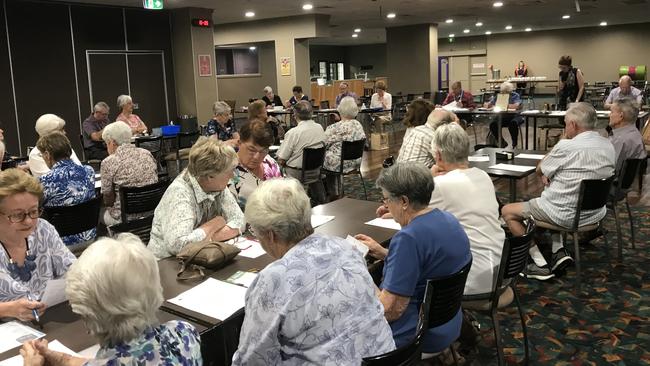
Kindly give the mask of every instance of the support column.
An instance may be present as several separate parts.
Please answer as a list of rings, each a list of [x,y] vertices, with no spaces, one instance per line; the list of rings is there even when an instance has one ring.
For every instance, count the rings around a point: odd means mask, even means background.
[[[390,90],[393,95],[397,92],[419,94],[437,89],[438,69],[438,49],[437,24],[420,24],[407,26],[386,28],[387,46],[387,65]]]

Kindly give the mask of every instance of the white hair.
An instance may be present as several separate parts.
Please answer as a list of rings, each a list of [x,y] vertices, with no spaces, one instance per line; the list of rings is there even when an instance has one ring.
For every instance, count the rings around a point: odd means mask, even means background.
[[[501,84],[499,88],[501,93],[511,93],[515,88],[513,84],[509,82],[505,82]]]
[[[73,311],[82,317],[90,333],[97,337],[102,345],[126,342],[138,336],[148,327],[157,323],[156,313],[163,301],[163,294],[157,261],[152,252],[147,249],[137,236],[124,232],[115,238],[102,238],[91,245],[69,269],[66,280],[66,293]]]
[[[215,116],[218,115],[226,115],[230,113],[231,112],[231,108],[226,102],[222,101],[216,101],[213,105],[213,113]]]
[[[434,131],[431,145],[431,149],[435,157],[435,152],[438,151],[445,163],[455,164],[467,162],[469,153],[470,143],[469,137],[466,132],[461,126],[456,123],[448,123],[450,124],[439,125]]]
[[[44,114],[38,118],[35,125],[35,129],[38,135],[41,137],[53,132],[63,130],[65,125],[65,121],[60,117],[54,114]]]
[[[639,110],[637,102],[633,99],[628,97],[624,97],[614,101],[612,105],[620,110],[623,115],[623,119],[626,124],[630,124],[635,123],[638,117]]]
[[[120,95],[119,97],[118,95],[117,102],[118,108],[122,109],[125,105],[131,102],[132,102],[132,98],[128,95]]]
[[[583,101],[578,103],[574,103],[567,111],[565,115],[565,121],[573,121],[579,126],[583,129],[588,130],[593,130],[596,128],[597,120],[597,115],[596,111],[592,105]]]
[[[5,150],[5,146],[4,142],[0,140],[0,161],[4,158]],[[0,171],[1,169],[1,163],[0,165]]]
[[[102,134],[102,138],[106,143],[110,140],[114,141],[119,147],[124,144],[128,144],[131,142],[132,134],[131,128],[124,122],[120,121],[115,122],[111,123],[104,128]]]
[[[310,201],[301,183],[292,178],[278,178],[265,181],[257,187],[248,198],[245,210],[245,219],[256,232],[273,232],[279,240],[288,243],[295,244],[314,232],[311,223],[311,210]]]
[[[427,118],[426,124],[432,129],[435,130],[440,126],[446,124],[454,122],[456,120],[456,116],[453,112],[442,109],[434,109]]]
[[[94,112],[100,112],[105,110],[108,113],[110,109],[110,108],[106,102],[100,101],[94,105]]]
[[[337,110],[342,118],[347,119],[353,119],[359,114],[359,109],[354,98],[349,96],[344,98],[340,102],[339,107],[338,105]]]
[[[264,93],[273,93],[273,88],[272,90],[271,86],[265,86],[263,90]]]

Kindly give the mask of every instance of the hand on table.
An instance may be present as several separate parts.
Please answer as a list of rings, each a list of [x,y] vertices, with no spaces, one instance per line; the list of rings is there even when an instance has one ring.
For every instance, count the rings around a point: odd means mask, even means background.
[[[43,303],[35,301],[31,301],[26,298],[20,298],[22,299],[15,300],[11,302],[12,304],[11,309],[8,315],[21,321],[29,321],[34,320],[34,318],[32,310],[37,310],[40,316],[42,315],[46,309],[46,305]]]
[[[52,366],[80,366],[85,364],[88,360],[83,358],[72,356],[61,352],[50,350],[48,347],[48,340],[43,339],[29,341],[23,344],[23,347],[20,352],[23,356],[25,361],[24,365],[33,366],[39,366],[43,365]],[[33,363],[28,363],[28,358],[24,355],[28,354]]]
[[[226,226],[226,223],[224,218],[220,216],[217,216],[201,225],[199,228],[203,229],[206,234],[206,237],[210,238],[214,234]]]
[[[34,340],[25,342],[20,350],[20,354],[23,358],[23,366],[40,366],[45,365],[45,358],[38,350],[35,345],[36,342],[39,342],[39,340]],[[45,342],[45,346],[47,349],[47,341],[43,340]]]
[[[358,234],[354,237],[369,248],[369,253],[372,257],[383,260],[387,256],[388,250],[380,245],[380,244],[373,239],[366,235],[362,234]]]

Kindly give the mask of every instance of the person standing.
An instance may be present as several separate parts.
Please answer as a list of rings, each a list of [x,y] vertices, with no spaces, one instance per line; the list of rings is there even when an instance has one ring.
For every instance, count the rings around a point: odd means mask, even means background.
[[[582,102],[584,99],[584,77],[581,70],[572,66],[572,58],[568,54],[560,57],[558,64],[558,68],[560,69],[558,91],[559,93],[558,106],[560,110],[566,110],[568,104],[573,103]]]

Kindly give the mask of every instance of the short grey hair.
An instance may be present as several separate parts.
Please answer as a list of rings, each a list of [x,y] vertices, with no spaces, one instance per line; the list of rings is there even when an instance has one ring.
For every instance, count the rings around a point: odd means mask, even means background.
[[[100,112],[104,110],[108,113],[110,110],[110,108],[106,102],[100,101],[94,105],[94,107],[93,111],[96,112]]]
[[[132,102],[132,98],[128,95],[120,95],[119,97],[118,95],[117,102],[118,108],[122,109],[125,105],[131,102]]]
[[[505,82],[501,84],[499,88],[501,93],[511,93],[515,88],[513,84],[509,82]]]
[[[355,100],[353,97],[347,96],[341,100],[337,109],[341,117],[347,119],[353,119],[359,114],[359,109]]]
[[[231,110],[231,108],[226,102],[222,101],[216,101],[213,105],[212,109],[215,116],[218,115],[225,115],[230,114]]]
[[[469,137],[464,129],[456,123],[449,123],[451,124],[442,125],[435,129],[432,140],[431,147],[434,157],[437,150],[439,152],[445,163],[455,164],[464,163],[468,161],[470,145]]]
[[[404,196],[408,198],[412,208],[418,210],[428,206],[434,187],[434,183],[432,175],[429,169],[424,165],[420,163],[404,162],[399,162],[388,168],[382,170],[379,177],[376,182],[376,185],[388,193],[391,197],[396,198]]]
[[[44,136],[50,133],[63,130],[65,125],[65,121],[60,117],[54,114],[44,114],[38,118],[35,124],[35,129],[37,133],[40,137]]]
[[[146,248],[137,236],[124,232],[115,238],[101,238],[87,248],[81,256],[68,270],[66,280],[66,293],[73,311],[81,316],[91,334],[98,338],[101,345],[123,343],[137,337],[147,328],[158,323],[156,312],[163,302],[163,294],[157,261],[152,252]]]
[[[568,110],[565,115],[565,121],[571,120],[576,122],[582,129],[589,130],[593,130],[596,128],[597,120],[597,115],[596,111],[592,105],[583,101],[578,103],[573,103],[571,107]]]
[[[313,113],[312,107],[310,103],[306,101],[300,101],[294,105],[294,109],[296,117],[300,121],[308,120],[312,119],[312,111]]]
[[[273,93],[273,90],[271,86],[265,86],[263,90],[264,93]]]
[[[102,139],[106,142],[113,141],[119,146],[131,143],[132,133],[131,128],[124,122],[120,121],[116,121],[107,125],[103,130],[102,135]]]
[[[249,197],[245,209],[245,219],[256,232],[267,232],[272,231],[281,241],[292,244],[297,243],[314,232],[311,223],[311,210],[310,201],[301,183],[292,178],[278,178],[265,181],[257,187]]]
[[[633,99],[628,97],[624,97],[614,101],[613,105],[617,107],[622,112],[623,116],[624,122],[628,124],[635,123],[638,117],[639,112],[638,103]]]

